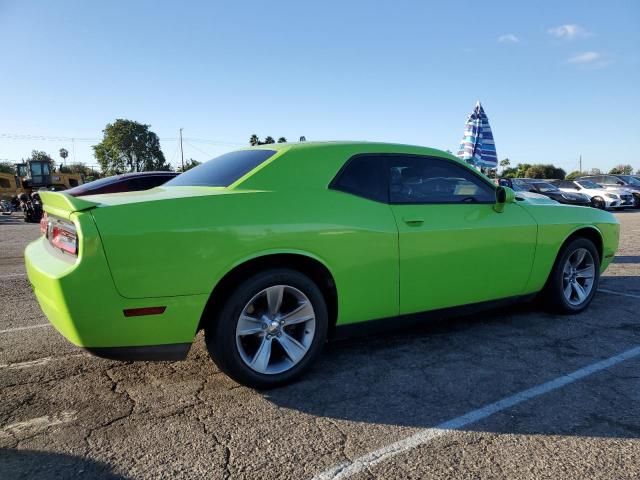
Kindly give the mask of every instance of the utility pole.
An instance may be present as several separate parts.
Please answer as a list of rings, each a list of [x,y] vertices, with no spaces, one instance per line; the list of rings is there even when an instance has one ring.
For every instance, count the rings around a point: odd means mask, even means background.
[[[582,157],[580,153],[579,160],[579,170],[581,174],[582,172]]]
[[[184,172],[184,162],[183,149],[182,134],[183,128],[180,128],[180,140],[181,158],[182,172]]]

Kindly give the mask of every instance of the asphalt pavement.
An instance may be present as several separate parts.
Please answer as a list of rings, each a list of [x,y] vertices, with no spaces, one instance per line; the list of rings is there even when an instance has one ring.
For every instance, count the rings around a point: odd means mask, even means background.
[[[18,216],[0,217],[0,479],[35,478],[119,478],[126,479],[193,478],[275,479],[518,478],[581,479],[585,478],[640,479],[640,210],[615,213],[621,223],[621,246],[615,260],[601,281],[600,290],[589,309],[580,315],[565,317],[545,313],[536,303],[433,323],[409,330],[328,344],[319,362],[298,383],[268,392],[259,392],[240,386],[219,372],[208,356],[200,334],[186,361],[171,363],[123,363],[95,358],[67,342],[50,326],[38,307],[24,273],[22,253],[27,243],[39,235],[38,225],[24,224]]]

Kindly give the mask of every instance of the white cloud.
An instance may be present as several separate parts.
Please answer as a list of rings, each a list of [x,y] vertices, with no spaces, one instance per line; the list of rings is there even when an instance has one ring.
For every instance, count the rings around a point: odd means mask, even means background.
[[[611,59],[597,52],[589,51],[574,56],[568,59],[567,62],[572,64],[584,66],[586,67],[599,69],[607,66],[611,63]]]
[[[499,36],[498,38],[498,42],[503,43],[520,43],[520,39],[515,35],[510,33],[508,34],[504,34]]]
[[[559,26],[548,29],[548,33],[553,36],[557,38],[570,40],[580,38],[584,38],[590,35],[590,34],[587,30],[580,26],[575,24],[565,24]]]
[[[568,59],[569,63],[581,64],[592,63],[597,61],[602,60],[602,55],[596,52],[590,51],[575,56]]]

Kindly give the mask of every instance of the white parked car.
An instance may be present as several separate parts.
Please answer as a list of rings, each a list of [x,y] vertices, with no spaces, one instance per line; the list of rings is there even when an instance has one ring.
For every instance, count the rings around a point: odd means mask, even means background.
[[[555,180],[551,182],[561,190],[567,192],[578,192],[587,195],[590,199],[593,207],[604,209],[634,207],[634,201],[633,196],[630,191],[623,189],[616,189],[606,188],[590,180]]]

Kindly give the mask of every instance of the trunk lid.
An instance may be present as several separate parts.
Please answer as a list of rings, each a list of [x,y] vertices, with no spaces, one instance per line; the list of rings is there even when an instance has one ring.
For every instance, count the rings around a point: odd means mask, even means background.
[[[92,209],[99,205],[94,202],[84,199],[71,196],[61,192],[40,191],[38,192],[43,203],[44,211],[52,215],[69,220],[72,213]]]

